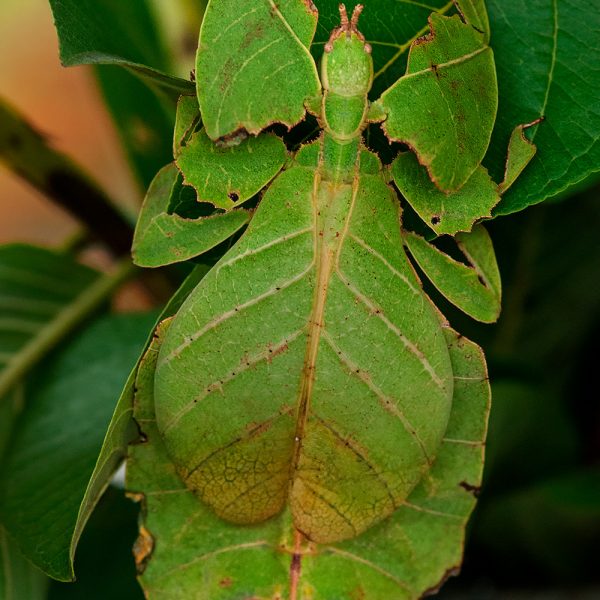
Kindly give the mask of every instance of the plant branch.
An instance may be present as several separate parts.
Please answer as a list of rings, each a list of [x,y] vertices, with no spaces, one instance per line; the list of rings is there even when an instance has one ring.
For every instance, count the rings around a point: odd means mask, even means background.
[[[51,148],[43,137],[15,111],[0,99],[0,158],[9,168],[84,224],[91,233],[105,244],[117,256],[129,255],[133,233],[133,227],[105,193],[86,173],[65,155]]]
[[[32,366],[42,358],[73,329],[110,297],[114,290],[134,273],[135,268],[128,259],[123,259],[111,272],[102,275],[78,296],[73,303],[69,304],[51,321],[41,329],[31,341],[20,350],[16,359],[8,364],[0,373],[0,398],[22,379]]]

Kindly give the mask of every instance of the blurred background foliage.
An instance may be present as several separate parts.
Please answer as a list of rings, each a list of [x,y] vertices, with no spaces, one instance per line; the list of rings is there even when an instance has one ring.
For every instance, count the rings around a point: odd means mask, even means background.
[[[503,276],[503,313],[497,326],[477,325],[452,308],[433,289],[427,288],[455,328],[483,346],[489,363],[493,394],[484,486],[470,526],[462,575],[445,585],[441,598],[600,598],[598,551],[600,544],[600,408],[597,377],[600,324],[600,185],[590,181],[576,190],[516,214],[495,219],[489,225]],[[158,168],[169,161],[173,115],[164,96],[153,94],[134,74],[109,66],[61,69],[50,9],[47,0],[3,0],[0,6],[0,94],[32,123],[54,147],[74,157],[108,194],[125,220],[133,224],[144,190]],[[125,498],[117,478],[103,496],[84,533],[76,557],[76,584],[51,582],[26,563],[0,529],[0,552],[5,563],[12,562],[12,575],[29,577],[28,597],[53,599],[140,598],[131,551],[137,528],[137,506]],[[75,219],[0,164],[0,244],[25,241],[51,247],[85,249],[80,255],[84,262],[103,272],[115,259],[100,243],[88,243]],[[140,51],[140,60],[187,78],[192,65],[202,7],[192,0],[154,1],[150,15],[164,26],[153,30],[156,43]],[[160,305],[170,282],[143,281],[124,285],[115,297],[86,318],[108,311],[119,312],[146,311]],[[10,418],[5,401],[0,418],[0,448],[13,443],[7,425],[17,418],[25,418],[16,394]],[[74,335],[48,357],[40,370],[48,369],[79,340]],[[7,581],[0,578],[0,598],[11,598]],[[25,384],[35,392],[36,370]],[[136,48],[135,31],[130,31],[129,47]],[[131,365],[125,365],[119,388]]]

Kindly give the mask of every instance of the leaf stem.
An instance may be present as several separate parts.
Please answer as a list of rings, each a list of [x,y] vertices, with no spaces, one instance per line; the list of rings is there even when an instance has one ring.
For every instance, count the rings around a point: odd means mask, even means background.
[[[111,272],[102,275],[59,313],[56,318],[43,327],[35,337],[19,351],[14,360],[8,363],[0,374],[0,399],[18,382],[22,379],[30,368],[44,357],[46,353],[56,346],[62,339],[105,301],[117,287],[134,273],[135,268],[129,259],[123,259]]]
[[[65,155],[53,149],[38,132],[4,101],[0,98],[0,160],[15,173],[83,223],[92,234],[103,242],[117,256],[129,255],[133,230],[132,225],[100,187],[76,164]]]

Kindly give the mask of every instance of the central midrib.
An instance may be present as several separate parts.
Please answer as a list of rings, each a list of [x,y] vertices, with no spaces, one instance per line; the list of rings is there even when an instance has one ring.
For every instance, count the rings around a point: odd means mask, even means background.
[[[319,193],[322,181],[321,168],[318,168],[314,176],[312,196],[314,231],[313,235],[316,272],[316,280],[313,304],[308,324],[307,343],[302,376],[298,397],[298,406],[294,444],[294,451],[290,473],[290,488],[294,481],[299,463],[315,378],[315,370],[321,335],[324,325],[324,314],[332,271],[336,265],[347,234],[358,187],[358,176],[356,172],[352,185],[352,198],[350,208],[344,222],[343,232],[333,232],[331,226],[337,209],[330,202],[325,206],[320,206]],[[333,186],[330,192],[334,202],[340,188],[349,184],[343,184],[339,186]]]

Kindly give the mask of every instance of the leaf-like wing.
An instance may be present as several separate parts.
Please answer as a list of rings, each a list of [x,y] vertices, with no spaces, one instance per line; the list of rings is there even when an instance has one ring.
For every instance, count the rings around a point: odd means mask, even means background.
[[[527,125],[519,125],[512,132],[509,143],[505,169],[503,181],[499,184],[498,189],[500,194],[504,194],[514,183],[535,155],[537,149],[535,145],[527,139],[524,132]]]
[[[447,423],[452,391],[451,367],[439,323],[402,250],[397,207],[392,193],[379,175],[362,175],[356,186],[319,183],[316,169],[295,167],[281,174],[267,191],[247,232],[211,271],[182,307],[166,336],[156,373],[157,419],[171,455],[188,484],[222,516],[240,522],[257,522],[279,512],[289,500],[296,525],[314,540],[350,538],[390,514],[417,483],[435,455]],[[374,214],[379,227],[372,227]]]
[[[495,322],[499,316],[501,305],[501,281],[491,240],[484,227],[477,224],[470,233],[461,233],[456,236],[457,243],[469,262],[469,266],[457,261],[414,233],[406,232],[404,236],[405,241],[413,257],[429,279],[445,297],[459,308],[477,320],[487,323]]]
[[[445,334],[454,373],[454,392],[451,416],[437,459],[429,473],[392,517],[354,540],[335,545],[306,544],[293,530],[288,512],[259,526],[241,527],[221,520],[192,494],[175,472],[155,419],[153,378],[158,355],[158,339],[154,341],[138,373],[135,415],[147,441],[131,448],[127,472],[127,489],[144,503],[145,509],[136,553],[143,588],[150,597],[178,600],[192,597],[201,589],[210,600],[231,600],[249,597],[265,600],[277,597],[292,598],[292,591],[309,589],[318,597],[363,598],[367,600],[381,600],[385,598],[412,599],[437,586],[461,562],[465,523],[475,503],[473,494],[481,483],[483,452],[490,396],[484,357],[477,346],[447,328]],[[163,335],[168,322],[158,330]]]
[[[178,101],[177,105],[173,135],[173,155],[175,158],[179,154],[181,147],[185,145],[191,136],[201,125],[201,120],[197,98],[192,96],[181,96]]]
[[[407,143],[418,155],[420,163],[426,166],[430,177],[441,190],[454,191],[464,185],[481,162],[487,150],[497,110],[497,84],[492,50],[484,43],[483,35],[456,16],[448,18],[434,13],[430,18],[431,34],[413,43],[409,57],[407,73],[382,95],[380,101],[387,113],[383,128],[390,139]]]
[[[249,221],[251,214],[244,210],[236,210],[193,219],[184,218],[176,214],[169,214],[168,209],[174,192],[177,188],[180,175],[175,164],[166,166],[157,174],[148,191],[138,219],[132,249],[132,253],[135,264],[145,267],[157,267],[187,260],[204,253],[231,237]]]
[[[215,141],[232,135],[236,140],[240,131],[256,134],[269,125],[276,122],[291,126],[300,121],[305,114],[304,101],[320,93],[320,84],[315,64],[308,50],[316,27],[317,13],[311,2],[304,0],[211,0],[206,10],[201,30],[196,68],[198,98],[204,123],[209,137]]]
[[[455,3],[466,23],[471,25],[484,35],[484,42],[488,45],[490,38],[490,28],[489,19],[484,0],[456,0]]]
[[[438,235],[447,234],[453,235],[459,231],[470,231],[475,221],[485,217],[491,217],[491,211],[500,199],[498,187],[490,178],[485,168],[479,165],[461,189],[455,192],[446,193],[438,189],[428,176],[426,169],[420,165],[413,153],[406,152],[398,155],[392,166],[391,172],[395,182],[402,194],[419,215]]]
[[[246,201],[262,189],[280,170],[286,161],[287,155],[285,144],[278,136],[266,133],[257,137],[246,139],[239,144],[231,147],[220,146],[211,141],[204,129],[193,134],[186,144],[180,148],[176,159],[177,165],[183,174],[185,182],[197,189],[199,201],[213,203],[217,208],[229,209]]]

